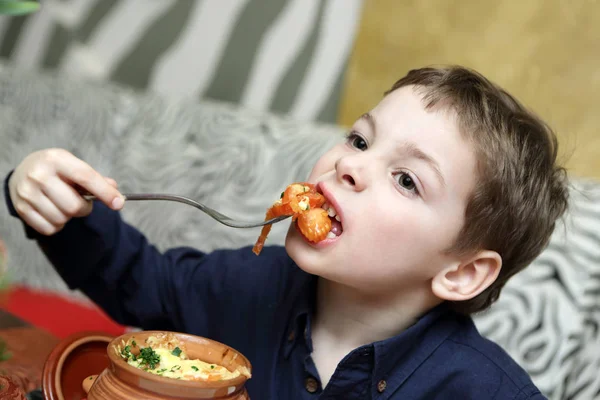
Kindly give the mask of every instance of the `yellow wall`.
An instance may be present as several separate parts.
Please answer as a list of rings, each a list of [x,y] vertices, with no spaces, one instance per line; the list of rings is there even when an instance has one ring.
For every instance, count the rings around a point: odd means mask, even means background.
[[[339,118],[341,124],[350,125],[360,114],[373,107],[381,98],[383,92],[396,80],[412,68],[433,64],[460,64],[476,69],[505,88],[545,119],[557,132],[564,156],[570,156],[567,166],[572,174],[600,178],[600,51],[600,1],[588,0],[381,0],[365,0],[361,25],[347,74]]]

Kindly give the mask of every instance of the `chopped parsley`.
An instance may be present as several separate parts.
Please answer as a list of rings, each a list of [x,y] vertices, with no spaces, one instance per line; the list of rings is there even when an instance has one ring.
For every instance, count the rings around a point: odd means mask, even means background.
[[[131,356],[130,349],[131,349],[130,345],[126,345],[122,350],[121,353],[124,357],[129,358]]]
[[[160,355],[159,355],[151,348],[149,347],[145,347],[147,348],[141,348],[139,358],[141,359],[141,363],[146,365],[147,366],[151,369],[157,368],[156,367],[156,365],[160,363]]]
[[[170,353],[173,355],[177,357],[179,357],[182,351],[179,347],[177,347]]]
[[[8,347],[5,341],[1,339],[0,340],[0,361],[4,361],[10,359],[12,355],[8,350]]]
[[[195,371],[199,371],[198,367],[194,366],[191,366],[191,368]]]
[[[170,371],[170,372],[174,372],[181,369],[181,366],[180,365],[176,365],[172,367]]]
[[[136,347],[136,345],[137,345],[135,340],[132,340],[132,347]]]
[[[212,370],[213,369],[216,367],[213,365],[210,366]]]

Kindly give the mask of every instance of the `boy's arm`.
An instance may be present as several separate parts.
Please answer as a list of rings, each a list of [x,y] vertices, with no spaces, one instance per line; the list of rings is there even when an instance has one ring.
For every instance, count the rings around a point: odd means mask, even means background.
[[[210,297],[225,289],[219,276],[206,277],[204,290],[194,290],[190,284],[192,280],[198,283],[199,275],[219,272],[204,262],[205,254],[195,250],[184,248],[174,249],[162,254],[148,242],[142,234],[122,220],[118,213],[97,201],[90,216],[82,218],[72,218],[59,233],[49,236],[40,234],[24,223],[27,237],[36,241],[49,260],[71,289],[80,289],[119,323],[149,329],[169,329],[180,330],[183,324],[180,303],[184,297],[198,305],[195,318],[200,329],[203,321],[209,319],[207,302],[211,301]],[[4,191],[9,213],[13,216],[19,218],[11,200],[8,187],[9,174],[4,183]]]
[[[540,393],[536,393],[538,394],[532,395],[533,396],[529,397],[529,400],[547,400],[549,399]]]

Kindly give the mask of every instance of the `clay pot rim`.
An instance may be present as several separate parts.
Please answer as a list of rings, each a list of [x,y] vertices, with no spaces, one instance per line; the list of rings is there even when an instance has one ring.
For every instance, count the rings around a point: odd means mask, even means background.
[[[246,365],[251,373],[251,364],[247,358],[240,352],[230,346],[220,342],[201,336],[178,332],[162,330],[142,330],[144,331],[129,332],[114,338],[109,344],[107,350],[109,358],[115,368],[120,368],[143,379],[165,384],[191,388],[212,389],[235,386],[238,390],[248,379],[245,375],[240,375],[232,379],[217,381],[198,381],[180,380],[149,373],[128,364],[123,358],[119,356],[112,350],[123,341],[127,342],[129,338],[137,336],[150,336],[158,334],[172,334],[181,341],[191,340],[201,340],[225,347],[233,350]]]
[[[107,346],[114,338],[114,336],[100,331],[82,331],[70,335],[60,341],[48,356],[44,365],[42,375],[42,390],[45,396],[49,399],[65,400],[61,389],[60,380],[61,376],[58,372],[62,373],[62,368],[67,358],[72,352],[75,349],[83,344],[91,342],[105,342]],[[56,359],[59,361],[50,363],[49,360]]]

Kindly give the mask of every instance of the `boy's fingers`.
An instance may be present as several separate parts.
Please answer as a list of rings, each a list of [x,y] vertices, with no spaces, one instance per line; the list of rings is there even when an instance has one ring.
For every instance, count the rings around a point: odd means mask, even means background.
[[[50,177],[44,186],[43,191],[48,198],[61,210],[63,214],[69,217],[81,217],[89,215],[92,209],[92,202],[87,201],[71,186],[56,176]]]
[[[116,189],[117,187],[118,189],[118,185],[117,182],[113,179],[109,177],[105,177],[105,180],[112,186]]]
[[[60,162],[56,164],[57,173],[63,178],[77,185],[94,196],[108,206],[114,209],[118,209],[122,208],[124,201],[120,193],[115,187],[108,183],[106,179],[85,162],[69,154],[61,158]]]
[[[84,205],[79,209],[77,213],[72,216],[76,217],[83,217],[87,216],[92,212],[93,208],[93,202],[84,200]]]
[[[46,196],[42,194],[36,199],[35,203],[29,205],[40,215],[47,221],[54,226],[57,227],[63,226],[69,219],[58,207],[54,202]]]
[[[30,205],[24,202],[20,202],[19,207],[21,211],[20,215],[23,220],[31,227],[41,234],[49,236],[60,230],[49,222],[43,217]]]

